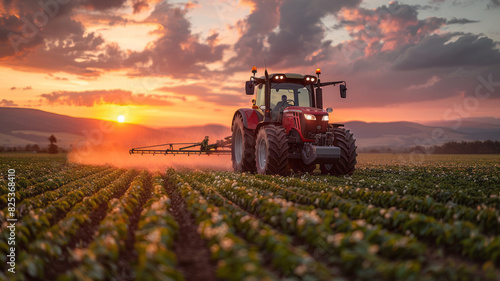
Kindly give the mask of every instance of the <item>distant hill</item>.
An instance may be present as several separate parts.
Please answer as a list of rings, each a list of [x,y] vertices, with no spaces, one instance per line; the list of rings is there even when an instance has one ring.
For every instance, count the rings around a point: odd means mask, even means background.
[[[155,129],[140,125],[119,123],[94,119],[78,118],[27,108],[10,108],[0,107],[0,119],[2,123],[0,127],[0,146],[24,146],[28,144],[37,144],[44,148],[48,143],[47,138],[53,133],[58,139],[58,146],[69,148],[71,144],[75,145],[89,143],[95,146],[111,146],[119,148],[126,148],[172,142],[199,142],[206,136],[210,136],[211,142],[220,139],[231,134],[229,126],[217,125],[209,125],[182,127],[170,127]],[[345,123],[346,128],[354,132],[358,147],[368,149],[391,148],[392,150],[403,149],[418,145],[435,145],[450,141],[495,140],[500,140],[500,118],[471,118],[462,120],[461,126],[456,130],[450,129],[454,122],[431,122],[424,124],[409,122],[371,122],[353,121]],[[444,135],[439,139],[433,137],[438,128]]]
[[[452,141],[492,140],[500,140],[500,129],[489,124],[478,123],[469,129],[455,130],[445,126],[432,126],[409,122],[392,122],[382,123],[374,122],[370,123],[359,121],[353,121],[345,123],[346,128],[354,132],[358,147],[362,148],[371,149],[391,148],[393,150],[403,149],[418,145],[437,145]]]
[[[500,133],[500,118],[486,117],[477,117],[475,118],[464,118],[458,121],[436,121],[425,123],[425,125],[447,128],[453,129],[454,131],[465,134],[469,136],[469,140],[485,140],[489,139],[494,140],[498,140]]]
[[[21,108],[10,108],[0,107],[0,119],[3,123],[0,127],[0,146],[24,146],[28,144],[37,144],[44,148],[48,143],[48,138],[52,133],[57,137],[59,147],[69,148],[71,144],[81,146],[86,142],[96,146],[132,147],[169,142],[190,142],[203,140],[205,135],[209,135],[211,139],[222,138],[230,134],[230,128],[219,125],[211,125],[191,127],[155,129],[140,125],[114,122],[87,118],[78,118],[56,114],[35,109]]]

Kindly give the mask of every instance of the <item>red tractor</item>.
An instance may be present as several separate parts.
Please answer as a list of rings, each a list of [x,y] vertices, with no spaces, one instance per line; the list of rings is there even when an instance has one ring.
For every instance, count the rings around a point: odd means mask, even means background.
[[[316,69],[317,76],[285,73],[268,74],[267,69],[263,77],[255,77],[257,69],[253,67],[253,76],[246,83],[246,95],[255,95],[252,108],[243,108],[236,111],[232,121],[231,153],[234,171],[264,174],[277,174],[284,175],[291,169],[297,172],[305,172],[312,173],[316,168],[318,163],[322,174],[343,175],[351,175],[355,169],[357,155],[355,141],[351,132],[343,128],[343,124],[330,124],[328,113],[332,112],[331,108],[323,110],[323,98],[322,87],[339,84],[341,98],[346,98],[346,81],[327,82],[322,83],[319,78],[321,71]]]

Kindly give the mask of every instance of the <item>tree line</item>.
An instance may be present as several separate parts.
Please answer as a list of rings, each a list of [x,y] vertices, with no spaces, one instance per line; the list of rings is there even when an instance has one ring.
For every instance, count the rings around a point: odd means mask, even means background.
[[[426,148],[421,146],[416,146],[411,148],[410,152],[416,152],[438,154],[500,154],[500,141],[485,140],[487,141],[460,141],[462,142],[452,141],[448,142],[441,145],[438,145]]]
[[[37,144],[28,144],[24,147],[20,146],[14,147],[8,147],[0,146],[0,152],[28,152],[45,153],[56,154],[60,152],[67,152],[67,151],[58,147],[56,143],[57,143],[57,138],[53,135],[51,135],[48,139],[50,143],[46,148],[42,148]]]

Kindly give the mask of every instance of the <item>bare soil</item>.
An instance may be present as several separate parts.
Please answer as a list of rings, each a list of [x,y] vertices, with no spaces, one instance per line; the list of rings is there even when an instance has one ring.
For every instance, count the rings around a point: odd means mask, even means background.
[[[166,189],[172,203],[173,214],[179,226],[179,234],[174,244],[174,250],[176,254],[178,262],[178,268],[183,274],[187,281],[196,281],[201,280],[208,281],[217,280],[215,272],[216,272],[216,265],[210,261],[210,252],[206,244],[197,231],[197,225],[195,219],[188,210],[185,202],[181,196],[180,192],[174,187],[167,184]]]

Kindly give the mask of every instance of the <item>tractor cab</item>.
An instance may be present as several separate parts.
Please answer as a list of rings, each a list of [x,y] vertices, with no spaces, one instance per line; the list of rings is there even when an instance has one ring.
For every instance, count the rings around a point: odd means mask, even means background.
[[[284,110],[289,107],[314,107],[314,88],[311,83],[304,83],[304,76],[299,74],[272,74],[271,77],[275,77],[270,80],[274,80],[270,85],[270,101],[271,119],[274,121],[281,122]],[[256,82],[255,89],[256,98],[254,105],[263,115],[265,111],[265,88],[266,86],[264,77],[262,77]]]

